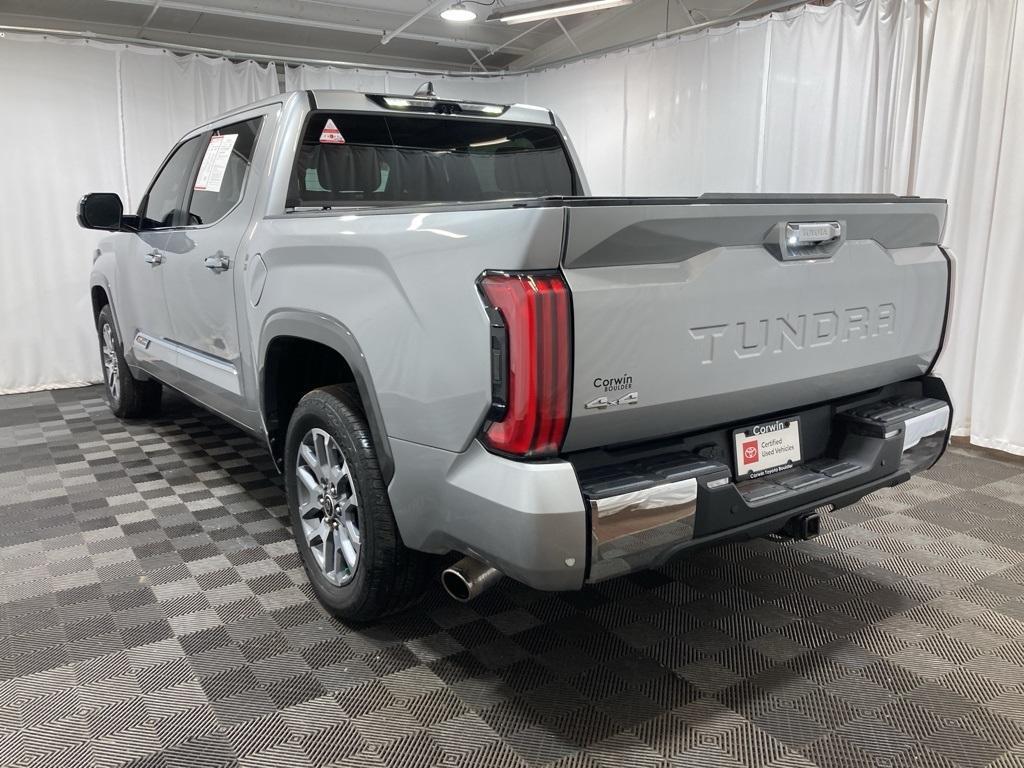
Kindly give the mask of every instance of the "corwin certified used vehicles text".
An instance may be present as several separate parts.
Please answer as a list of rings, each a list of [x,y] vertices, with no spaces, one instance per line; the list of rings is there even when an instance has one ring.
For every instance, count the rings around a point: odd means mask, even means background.
[[[96,251],[91,290],[109,404],[119,418],[140,417],[157,409],[165,384],[263,440],[284,474],[294,536],[316,594],[328,609],[347,619],[369,620],[410,603],[422,590],[438,554],[463,554],[441,577],[452,596],[469,600],[504,574],[541,590],[565,590],[658,565],[703,543],[777,533],[804,539],[818,534],[819,516],[933,465],[946,446],[952,409],[944,385],[930,372],[941,347],[949,305],[952,262],[940,245],[946,202],[886,195],[708,195],[692,198],[592,198],[563,129],[547,109],[442,100],[429,92],[412,97],[331,91],[287,93],[237,110],[188,133],[164,161],[135,214],[125,214],[117,194],[85,195],[77,213],[82,226],[111,232]]]

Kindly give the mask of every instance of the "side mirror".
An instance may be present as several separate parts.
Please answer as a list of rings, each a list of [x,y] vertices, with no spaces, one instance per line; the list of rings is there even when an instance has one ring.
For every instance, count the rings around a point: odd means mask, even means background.
[[[116,193],[90,193],[82,197],[78,205],[77,220],[80,226],[87,229],[110,231],[118,231],[122,229],[123,204],[119,197]]]

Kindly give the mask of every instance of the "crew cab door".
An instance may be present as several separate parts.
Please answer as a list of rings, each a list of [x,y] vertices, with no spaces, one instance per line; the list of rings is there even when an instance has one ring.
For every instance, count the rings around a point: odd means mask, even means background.
[[[169,155],[154,178],[139,207],[139,229],[137,233],[123,238],[117,251],[117,282],[115,304],[123,346],[128,359],[165,382],[175,385],[177,371],[175,350],[165,342],[171,334],[171,323],[163,288],[166,268],[171,257],[188,248],[188,240],[182,230],[184,196],[193,172],[201,137],[194,137],[179,144]]]
[[[177,364],[180,388],[205,404],[230,416],[238,416],[237,410],[243,399],[238,322],[236,316],[235,281],[240,279],[239,247],[250,221],[258,178],[250,171],[263,118],[257,116],[221,126],[202,135],[196,164],[185,195],[186,225],[183,230],[189,241],[188,251],[174,255],[164,264],[164,287],[170,319],[170,337],[178,350]]]

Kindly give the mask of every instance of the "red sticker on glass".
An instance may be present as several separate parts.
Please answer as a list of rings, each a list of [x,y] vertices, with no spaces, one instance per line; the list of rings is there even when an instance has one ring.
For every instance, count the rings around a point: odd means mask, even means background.
[[[344,144],[345,140],[332,119],[329,118],[319,138],[319,143],[332,144]]]

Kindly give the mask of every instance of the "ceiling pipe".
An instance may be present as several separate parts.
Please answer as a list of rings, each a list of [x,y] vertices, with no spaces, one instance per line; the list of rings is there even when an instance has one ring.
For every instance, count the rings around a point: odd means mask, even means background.
[[[484,71],[488,71],[486,66],[484,65],[482,61],[472,49],[467,49],[468,52],[478,66]]]
[[[332,66],[341,68],[388,71],[427,75],[440,75],[454,78],[465,77],[500,77],[529,74],[573,63],[580,60],[597,57],[684,34],[766,15],[777,10],[805,5],[807,0],[784,0],[751,12],[709,21],[674,30],[618,46],[592,51],[547,64],[515,70],[491,70],[484,72],[461,70],[449,70],[427,67],[409,67],[380,65],[338,60],[277,56],[162,42],[158,41],[67,30],[0,25],[0,30],[16,33],[38,34],[159,48],[184,53],[194,53],[224,58],[243,59],[284,64],[319,66]],[[482,59],[505,46],[498,46],[485,54]]]

